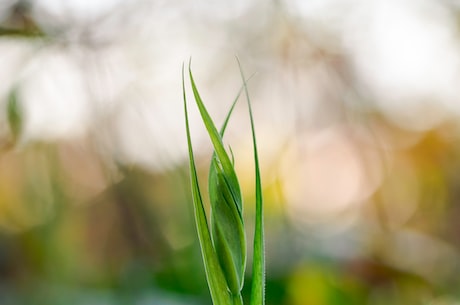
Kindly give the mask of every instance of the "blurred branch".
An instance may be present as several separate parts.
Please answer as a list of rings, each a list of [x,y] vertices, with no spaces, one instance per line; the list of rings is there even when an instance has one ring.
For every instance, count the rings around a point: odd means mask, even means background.
[[[44,37],[45,33],[38,28],[37,27],[25,28],[12,28],[4,27],[0,26],[0,37],[5,36],[11,36],[28,37],[32,37],[30,38],[37,37]]]

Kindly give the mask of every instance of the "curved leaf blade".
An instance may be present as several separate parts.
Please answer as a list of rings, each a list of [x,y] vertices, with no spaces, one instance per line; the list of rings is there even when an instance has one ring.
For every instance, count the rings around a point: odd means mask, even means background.
[[[199,186],[197,173],[194,158],[193,149],[191,141],[186,97],[184,75],[184,67],[182,67],[182,80],[184,107],[189,158],[189,164],[190,168],[192,193],[194,205],[195,219],[205,270],[207,280],[213,304],[218,305],[232,305],[233,302],[228,291],[226,282],[212,244],[211,237],[201,194]]]
[[[236,204],[241,217],[242,219],[242,212],[243,212],[241,191],[239,185],[236,174],[231,161],[226,151],[222,142],[220,135],[203,103],[195,83],[191,70],[191,67],[189,63],[189,75],[195,100],[198,107],[204,123],[209,135],[215,151],[218,160],[225,174],[225,178],[230,188],[231,193]]]
[[[254,239],[253,262],[252,272],[253,276],[250,303],[252,305],[265,305],[265,248],[264,231],[263,208],[263,200],[262,191],[260,170],[258,154],[255,131],[254,122],[251,104],[246,82],[240,62],[237,57],[239,68],[245,91],[245,94],[248,105],[250,118],[254,154],[255,172],[256,202],[256,213]]]

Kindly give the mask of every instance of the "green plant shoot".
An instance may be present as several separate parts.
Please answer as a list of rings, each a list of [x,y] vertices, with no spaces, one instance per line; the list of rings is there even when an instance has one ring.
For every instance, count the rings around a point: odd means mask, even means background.
[[[210,215],[211,219],[209,227],[198,181],[190,133],[185,85],[184,67],[182,67],[182,81],[185,118],[193,199],[196,225],[208,284],[212,300],[214,305],[244,305],[241,293],[244,283],[244,275],[246,267],[246,238],[243,217],[243,205],[241,192],[237,176],[234,168],[233,155],[231,160],[225,148],[222,140],[229,119],[243,89],[248,103],[254,151],[255,169],[256,203],[256,214],[254,240],[253,276],[250,305],[264,305],[265,262],[264,255],[263,210],[261,181],[252,111],[246,81],[239,60],[238,62],[243,82],[242,89],[234,100],[219,133],[199,94],[189,65],[189,77],[195,101],[214,148],[209,170],[208,187],[211,210]]]

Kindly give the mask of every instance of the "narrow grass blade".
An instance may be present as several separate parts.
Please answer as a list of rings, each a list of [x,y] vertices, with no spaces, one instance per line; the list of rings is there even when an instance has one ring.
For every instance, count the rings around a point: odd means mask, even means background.
[[[254,239],[253,262],[253,267],[252,271],[253,279],[251,291],[250,305],[261,305],[265,304],[265,247],[264,234],[263,211],[263,202],[261,181],[258,154],[252,109],[249,95],[243,71],[240,62],[237,58],[241,76],[244,83],[244,88],[249,110],[250,119],[254,151],[255,173],[256,201],[256,213]]]
[[[233,101],[219,132],[221,139],[223,138],[224,134],[230,118],[236,105],[236,104],[244,90],[244,84],[240,89],[237,95]],[[209,171],[209,178],[208,176],[209,185],[208,185],[210,190],[215,186],[215,183],[211,183],[213,182],[213,180],[217,179],[216,166],[218,165],[213,162],[218,162],[216,155],[216,154],[215,150],[212,155],[210,168]],[[230,146],[230,148],[229,148],[232,159],[231,160],[232,166],[234,163],[234,158],[233,153]],[[210,200],[213,201],[212,195],[213,197],[215,193],[215,192],[210,191],[210,197],[211,196]],[[250,80],[254,74],[253,73],[246,81],[246,82]]]
[[[207,279],[213,304],[218,305],[232,305],[233,301],[228,293],[226,281],[222,271],[217,257],[214,251],[212,243],[202,198],[199,186],[190,134],[185,88],[184,73],[184,67],[182,67],[182,80],[184,107],[189,158],[191,178],[191,183],[194,206],[196,225]]]
[[[238,211],[242,219],[242,206],[241,193],[239,185],[235,171],[229,157],[224,148],[221,137],[214,124],[210,116],[203,103],[196,86],[191,70],[190,63],[189,65],[189,74],[193,92],[196,102],[205,125],[213,145],[217,157],[225,175],[225,179],[230,189],[234,201],[237,205]]]
[[[239,296],[244,282],[244,274],[246,267],[246,235],[244,229],[243,219],[239,213],[231,195],[225,179],[225,174],[219,164],[219,160],[214,150],[212,157],[208,179],[209,183],[208,187],[211,205],[211,226],[212,240],[231,293],[235,296]],[[226,127],[238,100],[244,88],[242,85],[236,97],[233,101],[220,130],[219,135],[222,140]],[[234,164],[233,153],[231,163]]]
[[[234,297],[240,294],[244,280],[244,273],[246,265],[246,238],[243,221],[239,216],[235,202],[234,202],[228,186],[225,180],[225,175],[217,165],[212,168],[209,192],[211,200],[211,218],[212,238],[216,252],[230,291]]]
[[[245,89],[245,85],[244,85],[239,89],[238,93],[233,101],[224,121],[224,122],[221,127],[219,134],[220,134],[221,138],[223,138],[229,120],[232,114],[238,100]],[[255,75],[254,72],[251,76],[246,79],[245,83],[246,83]]]
[[[196,87],[190,67],[189,70],[190,79],[196,103],[200,111],[200,113],[214,147],[215,152],[211,161],[211,165],[209,177],[209,193],[211,205],[211,221],[212,239],[215,250],[228,287],[233,297],[238,299],[244,282],[244,273],[246,265],[246,240],[242,212],[243,207],[242,202],[242,197],[236,174],[232,163],[223,145],[221,136],[218,132],[203,103]]]

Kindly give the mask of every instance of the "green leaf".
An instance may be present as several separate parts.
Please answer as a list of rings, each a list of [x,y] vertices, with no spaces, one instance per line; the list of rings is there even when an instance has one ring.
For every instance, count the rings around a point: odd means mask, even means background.
[[[214,159],[210,170],[209,191],[211,206],[211,218],[212,238],[218,258],[229,288],[233,295],[238,295],[242,289],[244,278],[244,274],[246,263],[246,238],[244,228],[243,220],[238,212],[237,207],[230,192],[230,189],[225,179],[225,175],[218,165],[216,159]]]
[[[209,171],[208,185],[211,207],[211,228],[213,244],[226,279],[230,292],[234,295],[239,295],[243,286],[244,280],[244,274],[246,266],[246,240],[243,219],[237,208],[237,203],[233,202],[229,187],[225,179],[225,174],[219,164],[219,160],[214,150]],[[228,112],[219,134],[221,141],[230,117],[239,98],[243,90],[242,86]],[[231,164],[233,165],[233,154]]]
[[[213,304],[218,305],[232,305],[233,303],[231,296],[228,292],[227,285],[214,249],[212,243],[205,211],[199,186],[191,141],[189,124],[185,89],[184,72],[184,67],[182,67],[182,80],[184,107],[189,158],[190,171],[191,175],[191,184],[195,215],[195,219],[202,255],[208,284]]]
[[[253,116],[251,104],[246,82],[240,61],[237,59],[238,63],[242,80],[243,79],[246,98],[248,104],[250,119],[253,143],[254,154],[255,172],[256,202],[256,214],[254,238],[253,265],[252,273],[253,277],[250,302],[251,305],[261,305],[265,304],[265,248],[264,233],[263,210],[263,202],[261,180],[258,154]]]
[[[234,168],[233,155],[231,161],[224,147],[222,139],[228,122],[243,88],[248,102],[254,150],[256,181],[256,225],[254,237],[253,279],[251,295],[251,305],[264,305],[265,259],[264,255],[263,216],[262,191],[253,117],[247,86],[240,63],[238,62],[243,82],[242,88],[233,102],[220,131],[218,132],[200,96],[192,75],[191,68],[189,63],[189,76],[195,100],[214,148],[209,173],[209,193],[211,205],[211,236],[209,229],[199,187],[190,136],[184,80],[184,66],[182,70],[182,81],[191,177],[194,203],[195,217],[208,283],[214,305],[242,305],[241,290],[243,285],[244,273],[246,262],[246,242],[243,219],[243,206],[240,188]]]
[[[200,96],[193,78],[190,65],[189,66],[189,74],[193,92],[195,99],[196,103],[198,107],[204,123],[209,135],[215,151],[217,159],[218,159],[223,171],[225,174],[225,179],[230,189],[233,200],[237,205],[238,211],[242,219],[242,198],[240,189],[236,174],[231,161],[223,145],[222,140],[207,110],[204,105]]]
[[[206,108],[203,103],[193,78],[190,66],[189,67],[189,75],[196,103],[199,109],[202,118],[214,147],[215,152],[212,159],[211,164],[209,184],[209,190],[211,206],[213,241],[217,256],[229,289],[233,296],[238,296],[242,288],[244,280],[244,273],[246,265],[246,241],[243,220],[243,212],[242,197],[236,174],[232,163],[223,145],[221,136],[218,132]]]

